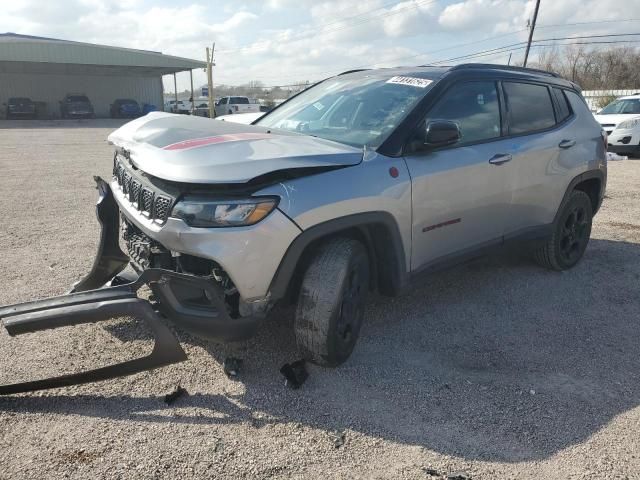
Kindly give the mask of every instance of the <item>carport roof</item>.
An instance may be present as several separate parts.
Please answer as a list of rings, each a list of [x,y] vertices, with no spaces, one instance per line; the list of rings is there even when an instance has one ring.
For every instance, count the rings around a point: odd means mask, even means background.
[[[124,48],[33,36],[10,33],[0,34],[0,64],[7,66],[12,62],[23,65],[28,64],[54,64],[61,64],[69,67],[73,66],[114,67],[119,69],[129,69],[159,74],[165,74],[205,67],[205,62],[175,56],[165,55],[160,52]]]

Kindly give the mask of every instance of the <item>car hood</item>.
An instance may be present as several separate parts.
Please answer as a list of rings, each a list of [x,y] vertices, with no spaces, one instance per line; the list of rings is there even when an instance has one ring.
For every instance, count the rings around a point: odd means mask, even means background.
[[[616,126],[620,123],[626,120],[640,116],[637,114],[610,114],[604,115],[596,114],[594,116],[598,122],[602,125],[609,125]]]
[[[150,175],[169,181],[204,184],[245,183],[255,178],[274,172],[296,169],[334,168],[355,165],[362,161],[363,151],[357,148],[305,135],[281,131],[272,131],[264,127],[217,121],[201,117],[178,115],[161,112],[152,112],[123,126],[108,136],[109,142],[126,150],[131,161],[135,166]]]

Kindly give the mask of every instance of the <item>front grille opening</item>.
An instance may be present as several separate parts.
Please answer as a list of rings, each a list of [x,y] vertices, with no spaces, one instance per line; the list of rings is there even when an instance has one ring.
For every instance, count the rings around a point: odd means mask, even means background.
[[[146,187],[142,189],[142,193],[140,209],[148,216],[151,216],[153,207],[154,193]]]
[[[141,174],[131,172],[128,168],[122,161],[118,161],[114,167],[114,177],[126,198],[132,203],[134,207],[147,217],[161,224],[165,223],[170,214],[175,197],[170,193],[165,193],[163,190],[157,191],[157,186]]]
[[[163,223],[165,222],[168,216],[171,203],[171,201],[168,197],[159,196],[155,198],[154,209],[154,215],[153,213],[154,218],[158,220]]]

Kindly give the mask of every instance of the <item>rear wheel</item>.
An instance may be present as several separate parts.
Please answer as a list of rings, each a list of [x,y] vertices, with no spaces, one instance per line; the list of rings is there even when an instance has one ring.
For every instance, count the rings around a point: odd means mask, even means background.
[[[296,311],[295,326],[296,340],[306,359],[319,365],[334,367],[346,361],[351,354],[356,343],[364,316],[364,310],[369,284],[369,261],[366,249],[359,241],[346,238],[337,238],[322,246],[316,253],[303,277]]]
[[[591,201],[588,195],[584,191],[575,190],[571,194],[554,223],[552,236],[545,245],[535,252],[534,257],[539,264],[547,268],[560,271],[573,267],[582,257],[589,241],[591,232],[593,213]]]

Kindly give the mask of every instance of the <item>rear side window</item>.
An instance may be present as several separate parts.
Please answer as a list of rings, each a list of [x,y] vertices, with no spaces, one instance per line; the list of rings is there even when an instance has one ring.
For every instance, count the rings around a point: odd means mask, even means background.
[[[231,97],[231,99],[230,103],[233,104],[249,104],[249,101],[247,97]]]
[[[443,97],[429,113],[426,121],[439,120],[448,120],[456,122],[459,126],[462,136],[461,143],[476,142],[500,137],[501,127],[500,106],[495,82],[486,82],[478,81],[462,83],[455,85],[445,93]]]
[[[557,122],[560,123],[567,119],[567,118],[571,116],[571,111],[566,97],[562,89],[557,88],[553,88],[552,90],[556,100],[558,108],[557,115]]]
[[[538,131],[554,126],[556,122],[552,101],[547,87],[540,85],[510,82],[504,82],[503,87],[507,101],[509,116],[509,134],[519,134]]]

